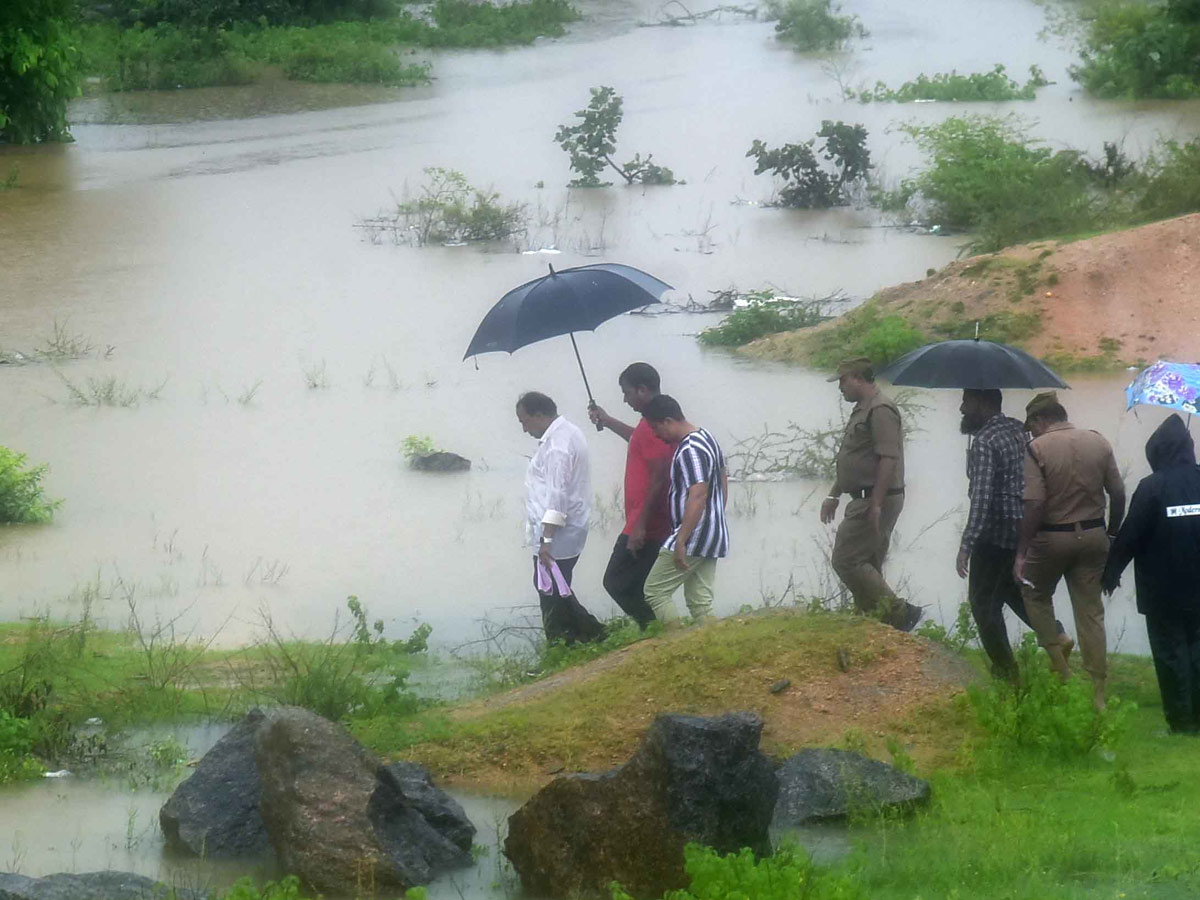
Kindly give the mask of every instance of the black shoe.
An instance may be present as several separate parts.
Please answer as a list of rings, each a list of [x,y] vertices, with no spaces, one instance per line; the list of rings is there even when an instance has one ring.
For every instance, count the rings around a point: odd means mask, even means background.
[[[917,625],[923,617],[924,613],[923,607],[917,606],[906,601],[896,601],[903,605],[889,613],[884,619],[885,623],[902,632],[911,632]]]

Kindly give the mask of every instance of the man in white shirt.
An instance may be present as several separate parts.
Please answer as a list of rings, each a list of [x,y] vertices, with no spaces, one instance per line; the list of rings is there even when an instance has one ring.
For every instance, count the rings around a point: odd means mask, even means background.
[[[590,511],[591,489],[588,448],[583,434],[578,427],[559,416],[554,401],[544,394],[532,391],[521,395],[516,404],[516,414],[524,432],[538,440],[538,448],[529,463],[526,475],[526,534],[530,545],[537,548],[534,563],[534,583],[538,593],[547,640],[571,643],[592,641],[604,637],[604,626],[581,605],[570,586],[573,570],[586,543]]]

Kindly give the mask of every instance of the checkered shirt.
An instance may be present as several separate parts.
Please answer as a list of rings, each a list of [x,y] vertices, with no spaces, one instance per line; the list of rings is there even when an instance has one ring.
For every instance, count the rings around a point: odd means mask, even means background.
[[[1023,517],[1024,459],[1028,439],[1023,423],[998,413],[987,421],[974,436],[967,450],[967,475],[969,480],[970,510],[961,543],[961,550],[969,554],[979,542],[1010,549],[1017,547],[1020,524]]]

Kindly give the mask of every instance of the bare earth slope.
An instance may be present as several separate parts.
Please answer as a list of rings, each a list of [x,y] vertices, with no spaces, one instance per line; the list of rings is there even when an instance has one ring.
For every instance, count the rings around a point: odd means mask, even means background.
[[[786,361],[827,363],[845,337],[846,324],[869,309],[879,316],[898,315],[931,340],[973,336],[975,321],[981,322],[981,337],[1015,344],[1065,368],[1128,364],[1165,358],[1188,361],[1200,360],[1200,214],[1196,214],[1069,243],[1037,242],[951,263],[926,279],[885,289],[855,311],[817,328],[769,336],[743,349],[749,355]]]

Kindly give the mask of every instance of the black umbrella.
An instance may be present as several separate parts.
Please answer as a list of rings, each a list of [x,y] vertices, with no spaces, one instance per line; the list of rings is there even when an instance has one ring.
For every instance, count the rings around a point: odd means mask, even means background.
[[[593,330],[601,323],[620,314],[658,302],[662,294],[672,286],[638,269],[622,264],[603,263],[555,271],[551,265],[549,274],[511,290],[485,315],[463,358],[489,352],[504,351],[511,353],[524,346],[555,336],[570,335],[590,403],[594,402],[574,336],[574,331]]]
[[[1036,358],[1017,348],[976,338],[972,340],[952,340],[926,345],[905,355],[881,372],[879,376],[896,385],[931,388],[978,389],[1030,389],[1044,387],[1069,388],[1068,384]]]

